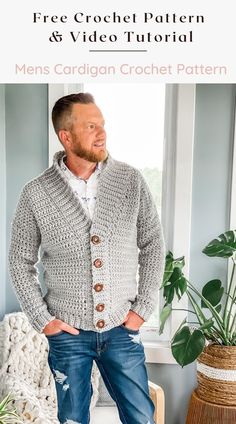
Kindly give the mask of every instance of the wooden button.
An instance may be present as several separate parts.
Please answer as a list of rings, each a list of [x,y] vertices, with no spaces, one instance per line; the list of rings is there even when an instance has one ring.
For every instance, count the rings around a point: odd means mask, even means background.
[[[99,320],[96,325],[97,327],[102,328],[105,326],[105,321],[103,320]]]
[[[97,292],[101,292],[99,291],[103,290],[103,284],[99,283],[96,283],[94,286],[94,290]]]
[[[105,306],[105,305],[101,303],[96,305],[96,309],[98,312],[102,312],[104,310]]]
[[[102,260],[100,259],[96,259],[94,262],[94,266],[97,268],[101,268],[103,264]]]
[[[95,235],[94,234],[91,238],[92,243],[96,245],[100,243],[100,239],[99,236]]]

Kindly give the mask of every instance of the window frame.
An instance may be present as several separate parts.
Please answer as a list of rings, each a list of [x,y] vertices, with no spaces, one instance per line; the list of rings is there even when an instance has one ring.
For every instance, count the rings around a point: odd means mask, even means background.
[[[162,184],[162,223],[166,246],[166,250],[171,250],[175,257],[184,255],[186,260],[185,271],[185,275],[188,276],[189,270],[191,224],[192,194],[193,155],[194,143],[195,103],[195,84],[167,84],[166,88],[164,144],[164,158]],[[187,315],[187,311],[176,311],[172,313],[163,336],[158,336],[157,329],[146,326],[141,328],[141,334],[145,350],[146,358],[146,363],[161,363],[176,364],[171,352],[170,345],[170,341],[173,334]],[[49,144],[48,149],[49,167],[52,163],[53,154],[62,148],[62,147],[55,134],[51,121],[51,112],[53,105],[58,98],[64,95],[79,91],[83,91],[83,84],[49,84],[48,89],[49,121]],[[177,303],[173,303],[173,308],[184,309],[188,309],[188,301],[186,296],[185,296]],[[235,188],[236,186],[236,175],[235,177]]]

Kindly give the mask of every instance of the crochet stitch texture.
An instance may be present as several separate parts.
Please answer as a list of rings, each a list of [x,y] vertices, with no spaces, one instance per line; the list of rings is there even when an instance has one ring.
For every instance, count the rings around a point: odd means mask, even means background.
[[[130,165],[113,159],[109,153],[106,166],[100,175],[93,221],[88,217],[78,198],[74,194],[59,165],[60,158],[64,155],[64,151],[54,154],[53,165],[23,187],[13,219],[9,255],[9,268],[13,286],[22,308],[35,330],[41,332],[47,323],[55,317],[77,328],[102,332],[122,324],[130,308],[146,321],[155,309],[158,297],[158,289],[162,280],[164,267],[164,245],[162,231],[156,208],[148,187],[140,171]],[[39,281],[36,265],[40,257],[44,270],[44,281],[48,292],[43,296]],[[99,328],[97,324],[99,320],[104,320],[105,324],[103,328]],[[104,304],[104,309],[99,311],[95,308],[99,304]],[[97,292],[94,286],[99,283],[103,288]],[[93,235],[99,236],[98,242],[94,243]]]

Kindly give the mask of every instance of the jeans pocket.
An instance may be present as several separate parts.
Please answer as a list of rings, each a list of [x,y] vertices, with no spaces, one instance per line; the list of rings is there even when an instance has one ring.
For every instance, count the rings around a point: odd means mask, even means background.
[[[50,338],[57,337],[63,334],[65,332],[62,330],[58,332],[50,335],[44,335],[48,338]]]
[[[128,327],[123,324],[122,323],[120,327],[126,330],[127,332],[135,334],[139,333],[139,329],[137,330],[132,329]]]

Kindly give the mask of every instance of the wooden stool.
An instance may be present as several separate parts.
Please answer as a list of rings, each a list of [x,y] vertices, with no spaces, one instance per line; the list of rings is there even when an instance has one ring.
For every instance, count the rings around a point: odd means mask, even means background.
[[[188,413],[186,421],[186,424],[232,424],[236,423],[236,407],[230,406],[219,405],[207,402],[203,400],[198,397],[196,391],[193,391],[189,404]]]

